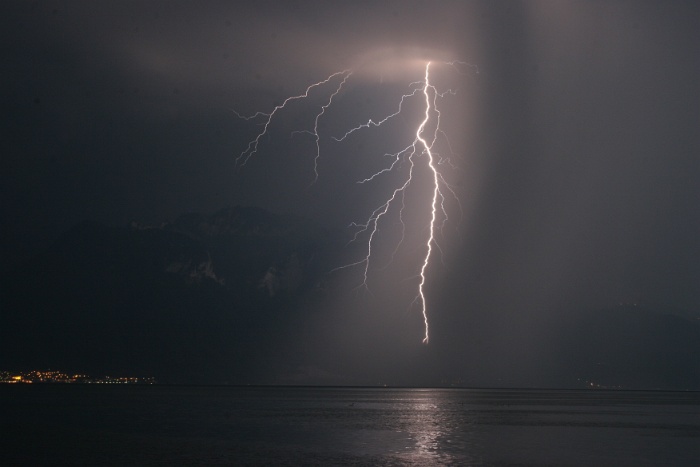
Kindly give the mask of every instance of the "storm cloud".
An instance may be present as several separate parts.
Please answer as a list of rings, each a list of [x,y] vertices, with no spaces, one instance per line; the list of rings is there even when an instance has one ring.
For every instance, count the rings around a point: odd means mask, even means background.
[[[191,211],[212,212],[226,205],[252,205],[304,217],[336,229],[367,216],[386,187],[366,187],[360,195],[354,183],[371,157],[359,143],[342,148],[328,143],[322,167],[326,174],[314,186],[309,141],[283,132],[298,129],[293,120],[275,131],[244,171],[234,163],[255,130],[235,116],[269,109],[332,73],[350,68],[359,70],[339,101],[344,110],[326,121],[327,134],[336,136],[347,122],[363,122],[390,107],[411,76],[413,59],[459,60],[474,66],[463,78],[446,131],[454,144],[456,170],[451,173],[464,215],[451,218],[442,264],[433,267],[429,285],[435,344],[426,350],[415,333],[421,322],[404,304],[413,292],[405,277],[392,276],[403,263],[377,273],[371,296],[351,292],[357,278],[344,271],[348,292],[333,298],[309,325],[310,373],[359,375],[366,369],[362,382],[378,382],[387,373],[406,383],[420,371],[430,381],[471,377],[487,385],[509,373],[512,384],[551,380],[560,336],[590,311],[635,304],[695,318],[700,307],[700,132],[700,39],[697,27],[698,7],[691,2],[613,1],[464,2],[460,1],[316,2],[311,1],[207,2],[195,8],[190,2],[46,2],[8,4],[3,19],[3,108],[1,177],[3,258],[22,263],[82,219],[96,219],[112,225],[159,224]]]

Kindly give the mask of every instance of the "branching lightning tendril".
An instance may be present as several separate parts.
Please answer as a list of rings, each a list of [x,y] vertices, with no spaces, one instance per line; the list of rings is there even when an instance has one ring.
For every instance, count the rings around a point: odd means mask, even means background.
[[[429,343],[429,326],[426,290],[427,273],[435,250],[442,252],[436,240],[436,231],[442,228],[448,219],[445,203],[447,193],[459,204],[459,200],[454,190],[447,182],[440,171],[440,166],[454,167],[449,158],[440,156],[433,148],[440,137],[445,140],[451,155],[452,147],[440,125],[441,112],[438,108],[438,99],[455,94],[451,89],[440,93],[430,80],[431,62],[426,62],[423,80],[409,83],[409,92],[402,95],[395,111],[380,119],[372,119],[348,130],[341,136],[331,137],[334,141],[341,143],[361,130],[379,127],[404,112],[406,100],[419,96],[424,102],[424,115],[410,143],[398,152],[384,155],[392,157],[391,164],[357,182],[363,184],[371,182],[384,174],[394,171],[401,163],[408,162],[408,173],[393,190],[388,198],[375,209],[364,222],[354,222],[349,225],[356,229],[351,242],[357,241],[363,235],[367,236],[365,256],[357,261],[338,267],[333,271],[358,266],[363,266],[363,282],[358,286],[368,288],[368,278],[374,243],[378,234],[380,222],[400,200],[398,213],[402,231],[402,235],[392,254],[392,259],[404,240],[405,230],[404,220],[405,194],[414,179],[414,171],[427,170],[428,177],[431,181],[430,208],[423,254],[418,274],[417,294],[411,304],[417,304],[420,308],[424,325],[423,343]],[[234,111],[239,118],[248,121],[262,120],[262,128],[235,160],[238,166],[243,166],[258,152],[261,140],[267,133],[274,117],[292,102],[308,98],[311,92],[330,83],[335,83],[333,90],[314,118],[312,130],[304,130],[293,133],[305,133],[314,137],[315,151],[313,162],[314,183],[318,178],[321,153],[319,122],[352,75],[352,70],[344,70],[332,74],[325,79],[307,87],[304,93],[289,97],[268,113],[257,112],[250,116],[244,116]],[[445,62],[460,74],[459,66],[470,66],[462,62]],[[419,166],[419,160],[424,160],[423,164]]]

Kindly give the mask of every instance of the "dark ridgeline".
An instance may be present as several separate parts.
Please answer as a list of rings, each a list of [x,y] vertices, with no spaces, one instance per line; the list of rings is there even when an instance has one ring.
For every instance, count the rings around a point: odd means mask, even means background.
[[[296,325],[300,305],[323,294],[323,282],[334,240],[327,231],[297,219],[280,217],[258,208],[230,207],[209,216],[187,214],[168,224],[156,227],[110,227],[94,222],[84,222],[61,236],[48,250],[14,269],[3,279],[0,366],[6,369],[58,368],[98,374],[112,373],[154,375],[161,382],[239,382],[260,381],[264,376],[263,357],[286,340],[285,333]],[[289,364],[294,355],[286,355]]]
[[[232,206],[209,216],[187,213],[171,223],[156,227],[111,227],[88,221],[63,234],[50,248],[22,265],[7,268],[3,273],[0,321],[0,370],[24,371],[51,368],[74,372],[153,376],[160,382],[191,383],[284,383],[289,370],[318,363],[318,355],[311,354],[305,340],[307,324],[334,303],[339,284],[327,272],[361,252],[347,250],[345,233],[332,232],[297,218],[279,216],[257,208]],[[542,344],[545,358],[536,369],[520,368],[528,385],[554,387],[598,387],[700,389],[700,322],[697,317],[662,308],[649,309],[628,305],[602,310],[562,310],[560,322],[539,323],[556,330]],[[465,356],[447,355],[454,360],[454,380],[470,381],[457,364]],[[348,382],[363,382],[362,375],[348,372]],[[464,332],[455,330],[448,338],[458,338]],[[509,359],[511,369],[519,357],[515,354]]]

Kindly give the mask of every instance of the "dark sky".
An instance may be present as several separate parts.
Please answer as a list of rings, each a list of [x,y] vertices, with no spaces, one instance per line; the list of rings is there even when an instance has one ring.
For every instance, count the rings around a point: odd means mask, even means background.
[[[10,261],[25,259],[82,219],[95,219],[117,226],[133,221],[156,225],[189,211],[211,212],[229,204],[257,205],[279,212],[299,214],[336,227],[367,216],[386,187],[376,185],[361,191],[342,180],[360,174],[375,155],[357,141],[343,148],[325,141],[321,179],[312,187],[312,157],[308,138],[288,136],[300,121],[290,118],[274,131],[248,166],[236,169],[235,160],[254,133],[232,110],[247,114],[267,110],[333,72],[352,67],[364,70],[342,93],[342,119],[329,116],[326,129],[334,135],[348,124],[382,116],[409,82],[423,77],[402,66],[412,58],[463,61],[477,66],[453,81],[459,88],[444,122],[456,155],[450,177],[462,202],[463,216],[454,216],[444,243],[445,259],[430,283],[437,332],[449,333],[460,325],[499,329],[501,343],[529,334],[555,310],[565,306],[602,307],[621,302],[638,302],[698,310],[700,303],[700,14],[695,1],[532,1],[528,2],[454,1],[320,2],[304,1],[216,2],[16,2],[4,5],[0,31],[2,106],[0,179],[2,257]],[[376,296],[380,302],[402,292],[408,284]]]

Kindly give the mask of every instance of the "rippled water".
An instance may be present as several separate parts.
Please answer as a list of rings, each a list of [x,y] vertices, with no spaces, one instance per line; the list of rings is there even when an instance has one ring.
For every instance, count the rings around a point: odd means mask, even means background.
[[[212,464],[239,465],[571,465],[700,465],[700,393],[668,392],[512,390],[348,388],[267,388],[144,386],[143,387],[53,386],[16,386],[0,388],[0,416],[3,420],[2,455],[7,461],[29,465],[59,463],[91,465]]]

